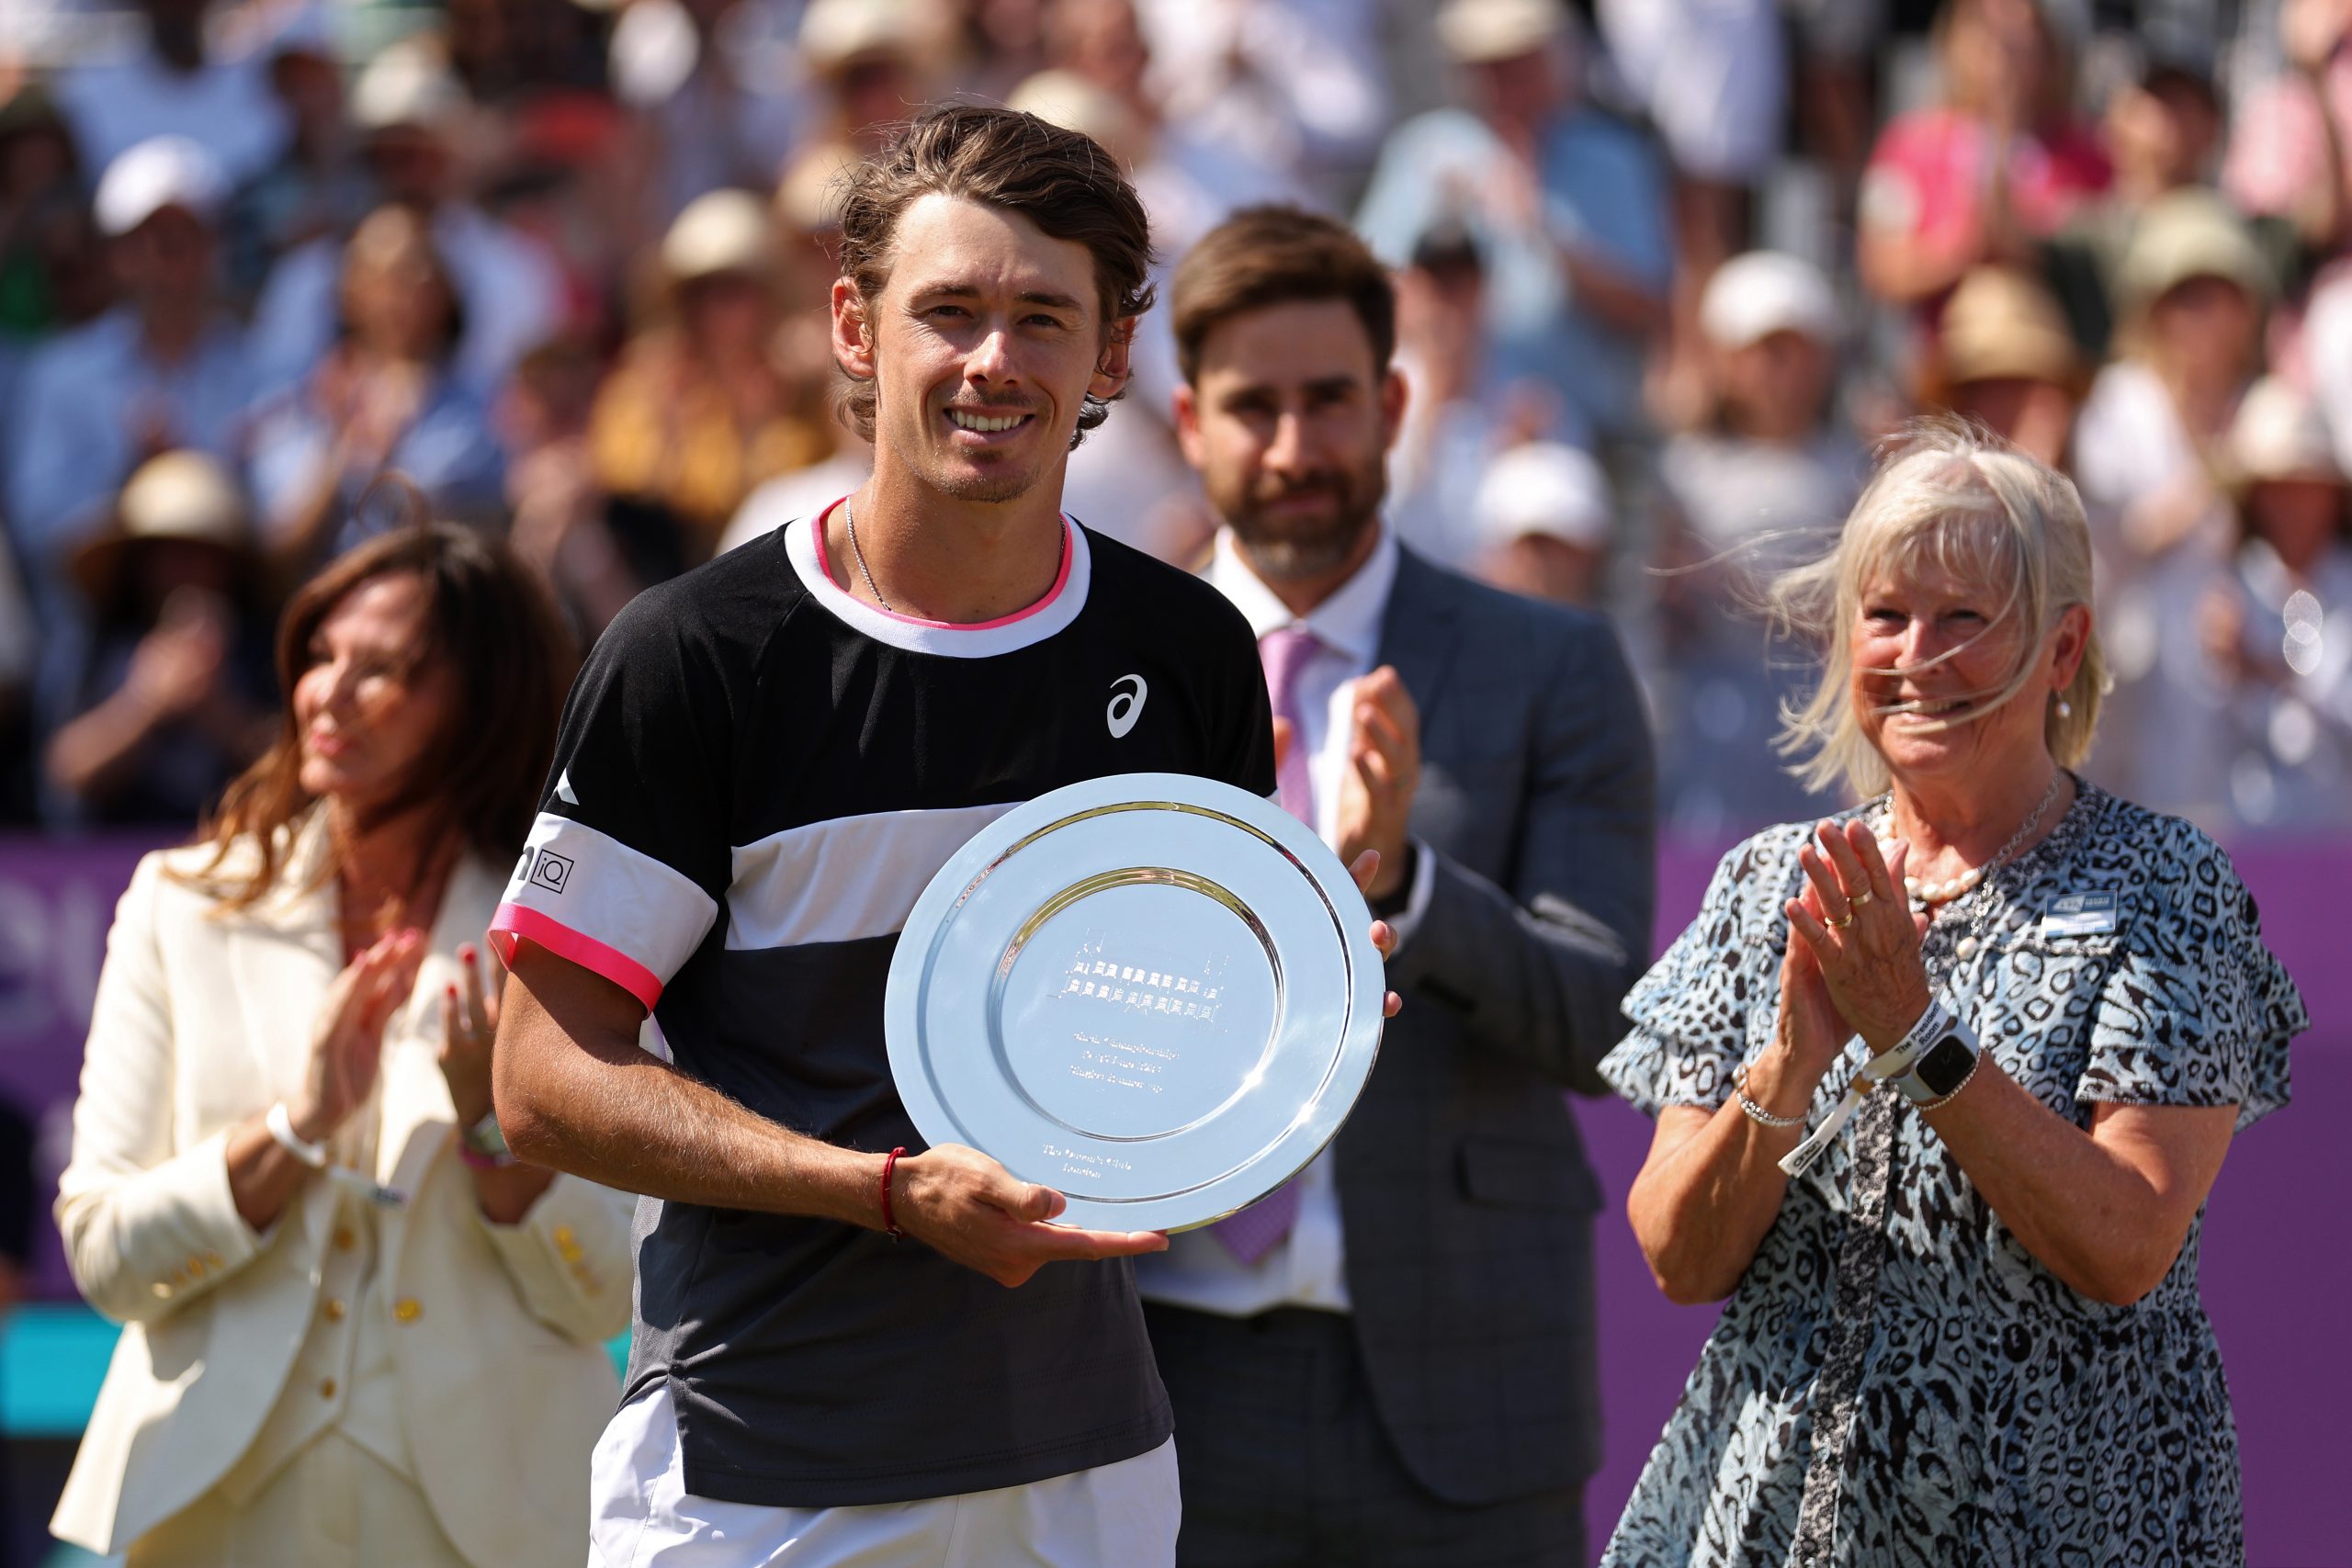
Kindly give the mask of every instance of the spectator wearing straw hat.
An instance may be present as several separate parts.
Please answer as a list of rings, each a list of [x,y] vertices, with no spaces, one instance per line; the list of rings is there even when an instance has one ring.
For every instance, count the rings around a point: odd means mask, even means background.
[[[677,217],[659,250],[663,287],[659,314],[626,347],[592,414],[589,439],[597,482],[636,516],[623,526],[673,538],[673,571],[710,558],[722,530],[752,489],[765,479],[820,460],[831,452],[820,392],[787,378],[776,361],[775,337],[782,319],[776,286],[777,247],[770,205],[749,192],[724,189],[698,197]]]
[[[245,501],[220,463],[198,452],[166,452],[143,464],[121,491],[112,529],[82,547],[73,563],[75,578],[97,621],[95,649],[76,690],[75,715],[51,738],[43,761],[50,784],[85,822],[187,825],[268,742],[273,688],[266,628],[251,611],[254,556]]]
[[[2352,641],[2343,623],[2352,613],[2352,530],[2346,478],[2324,421],[2307,396],[2281,380],[2266,379],[2247,392],[2230,436],[2238,537],[2229,562],[2210,582],[2197,613],[2199,649],[2207,661],[2219,727],[2225,821],[2249,829],[2341,829],[2352,826]]]
[[[2056,299],[2030,273],[1987,265],[1968,273],[1947,303],[1940,334],[1922,365],[1916,399],[1924,409],[1946,411],[1984,426],[2035,459],[2053,468],[2066,467],[2077,412],[2088,384],[2087,370]]]
[[[810,132],[815,140],[846,141],[862,156],[877,151],[888,132],[929,96],[934,55],[944,40],[931,31],[933,13],[918,0],[810,0],[802,15],[797,45],[801,63],[822,107]]]
[[[2162,709],[2155,679],[2167,624],[2157,580],[2178,553],[2211,561],[2227,547],[2229,510],[2217,484],[2240,400],[2260,369],[2263,326],[2274,288],[2272,269],[2236,213],[2211,193],[2186,190],[2155,203],[2143,219],[2119,276],[2119,327],[2122,355],[2099,372],[2079,418],[2074,448],[2075,472],[2092,526],[2103,637],[2115,685],[2098,768],[2101,779],[2161,809],[2188,806],[2177,790],[2177,746],[2155,716]]]
[[[461,196],[459,178],[463,132],[472,107],[464,88],[429,39],[403,41],[381,52],[354,84],[350,105],[365,163],[383,199],[411,208],[430,224],[433,240],[457,285],[468,325],[458,350],[458,367],[487,396],[524,352],[550,337],[559,326],[565,288],[554,263],[527,239]],[[330,236],[288,253],[272,271],[255,305],[253,327],[257,372],[270,388],[292,385],[321,362],[335,340],[342,241]]]

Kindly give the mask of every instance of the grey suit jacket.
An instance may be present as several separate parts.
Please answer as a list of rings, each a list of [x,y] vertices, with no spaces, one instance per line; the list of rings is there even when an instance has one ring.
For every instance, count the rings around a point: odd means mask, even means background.
[[[1436,1495],[1464,1505],[1501,1500],[1581,1480],[1600,1464],[1590,1230],[1603,1201],[1561,1090],[1606,1095],[1596,1064],[1620,1036],[1619,1001],[1646,964],[1654,897],[1652,759],[1644,711],[1616,637],[1603,618],[1493,591],[1404,552],[1386,611],[1378,660],[1395,665],[1420,711],[1423,771],[1410,830],[1432,852],[1432,893],[1424,918],[1388,966],[1403,1001],[1363,1094],[1335,1144],[1347,1272],[1359,1340],[1378,1412],[1409,1470]]]

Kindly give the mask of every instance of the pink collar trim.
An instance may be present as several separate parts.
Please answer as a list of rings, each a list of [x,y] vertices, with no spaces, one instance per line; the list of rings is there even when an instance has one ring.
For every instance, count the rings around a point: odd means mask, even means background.
[[[1069,581],[1073,559],[1070,521],[1063,514],[1064,534],[1057,578],[1046,594],[1029,605],[1006,615],[978,623],[950,623],[909,615],[855,600],[863,609],[901,624],[937,631],[958,632],[986,631],[1011,626],[1046,611],[1055,604]],[[849,499],[845,496],[820,510],[810,527],[820,577],[832,591],[854,601],[856,597],[831,581],[825,542],[827,518]]]

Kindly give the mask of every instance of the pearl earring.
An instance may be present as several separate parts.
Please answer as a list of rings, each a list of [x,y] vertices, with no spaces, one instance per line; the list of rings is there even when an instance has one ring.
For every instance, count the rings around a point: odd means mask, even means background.
[[[2062,719],[2070,717],[2073,710],[2070,703],[2062,697],[2058,701],[2056,706],[2057,715]]]

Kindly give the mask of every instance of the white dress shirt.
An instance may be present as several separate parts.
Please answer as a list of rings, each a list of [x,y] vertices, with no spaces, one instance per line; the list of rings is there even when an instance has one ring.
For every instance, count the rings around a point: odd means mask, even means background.
[[[1227,530],[1219,530],[1206,577],[1243,613],[1258,638],[1295,623],[1308,626],[1321,645],[1298,677],[1301,728],[1292,744],[1306,749],[1318,837],[1336,847],[1338,804],[1342,781],[1351,767],[1353,683],[1374,667],[1381,630],[1401,552],[1385,522],[1375,549],[1355,574],[1303,617],[1295,615],[1245,562]],[[1348,1312],[1340,1214],[1329,1148],[1301,1171],[1298,1212],[1290,1233],[1252,1265],[1245,1265],[1207,1228],[1172,1236],[1168,1252],[1136,1258],[1137,1287],[1151,1300],[1232,1316],[1250,1316],[1283,1305]],[[1416,868],[1404,911],[1389,921],[1401,945],[1425,912],[1430,895],[1430,851],[1418,843]]]

